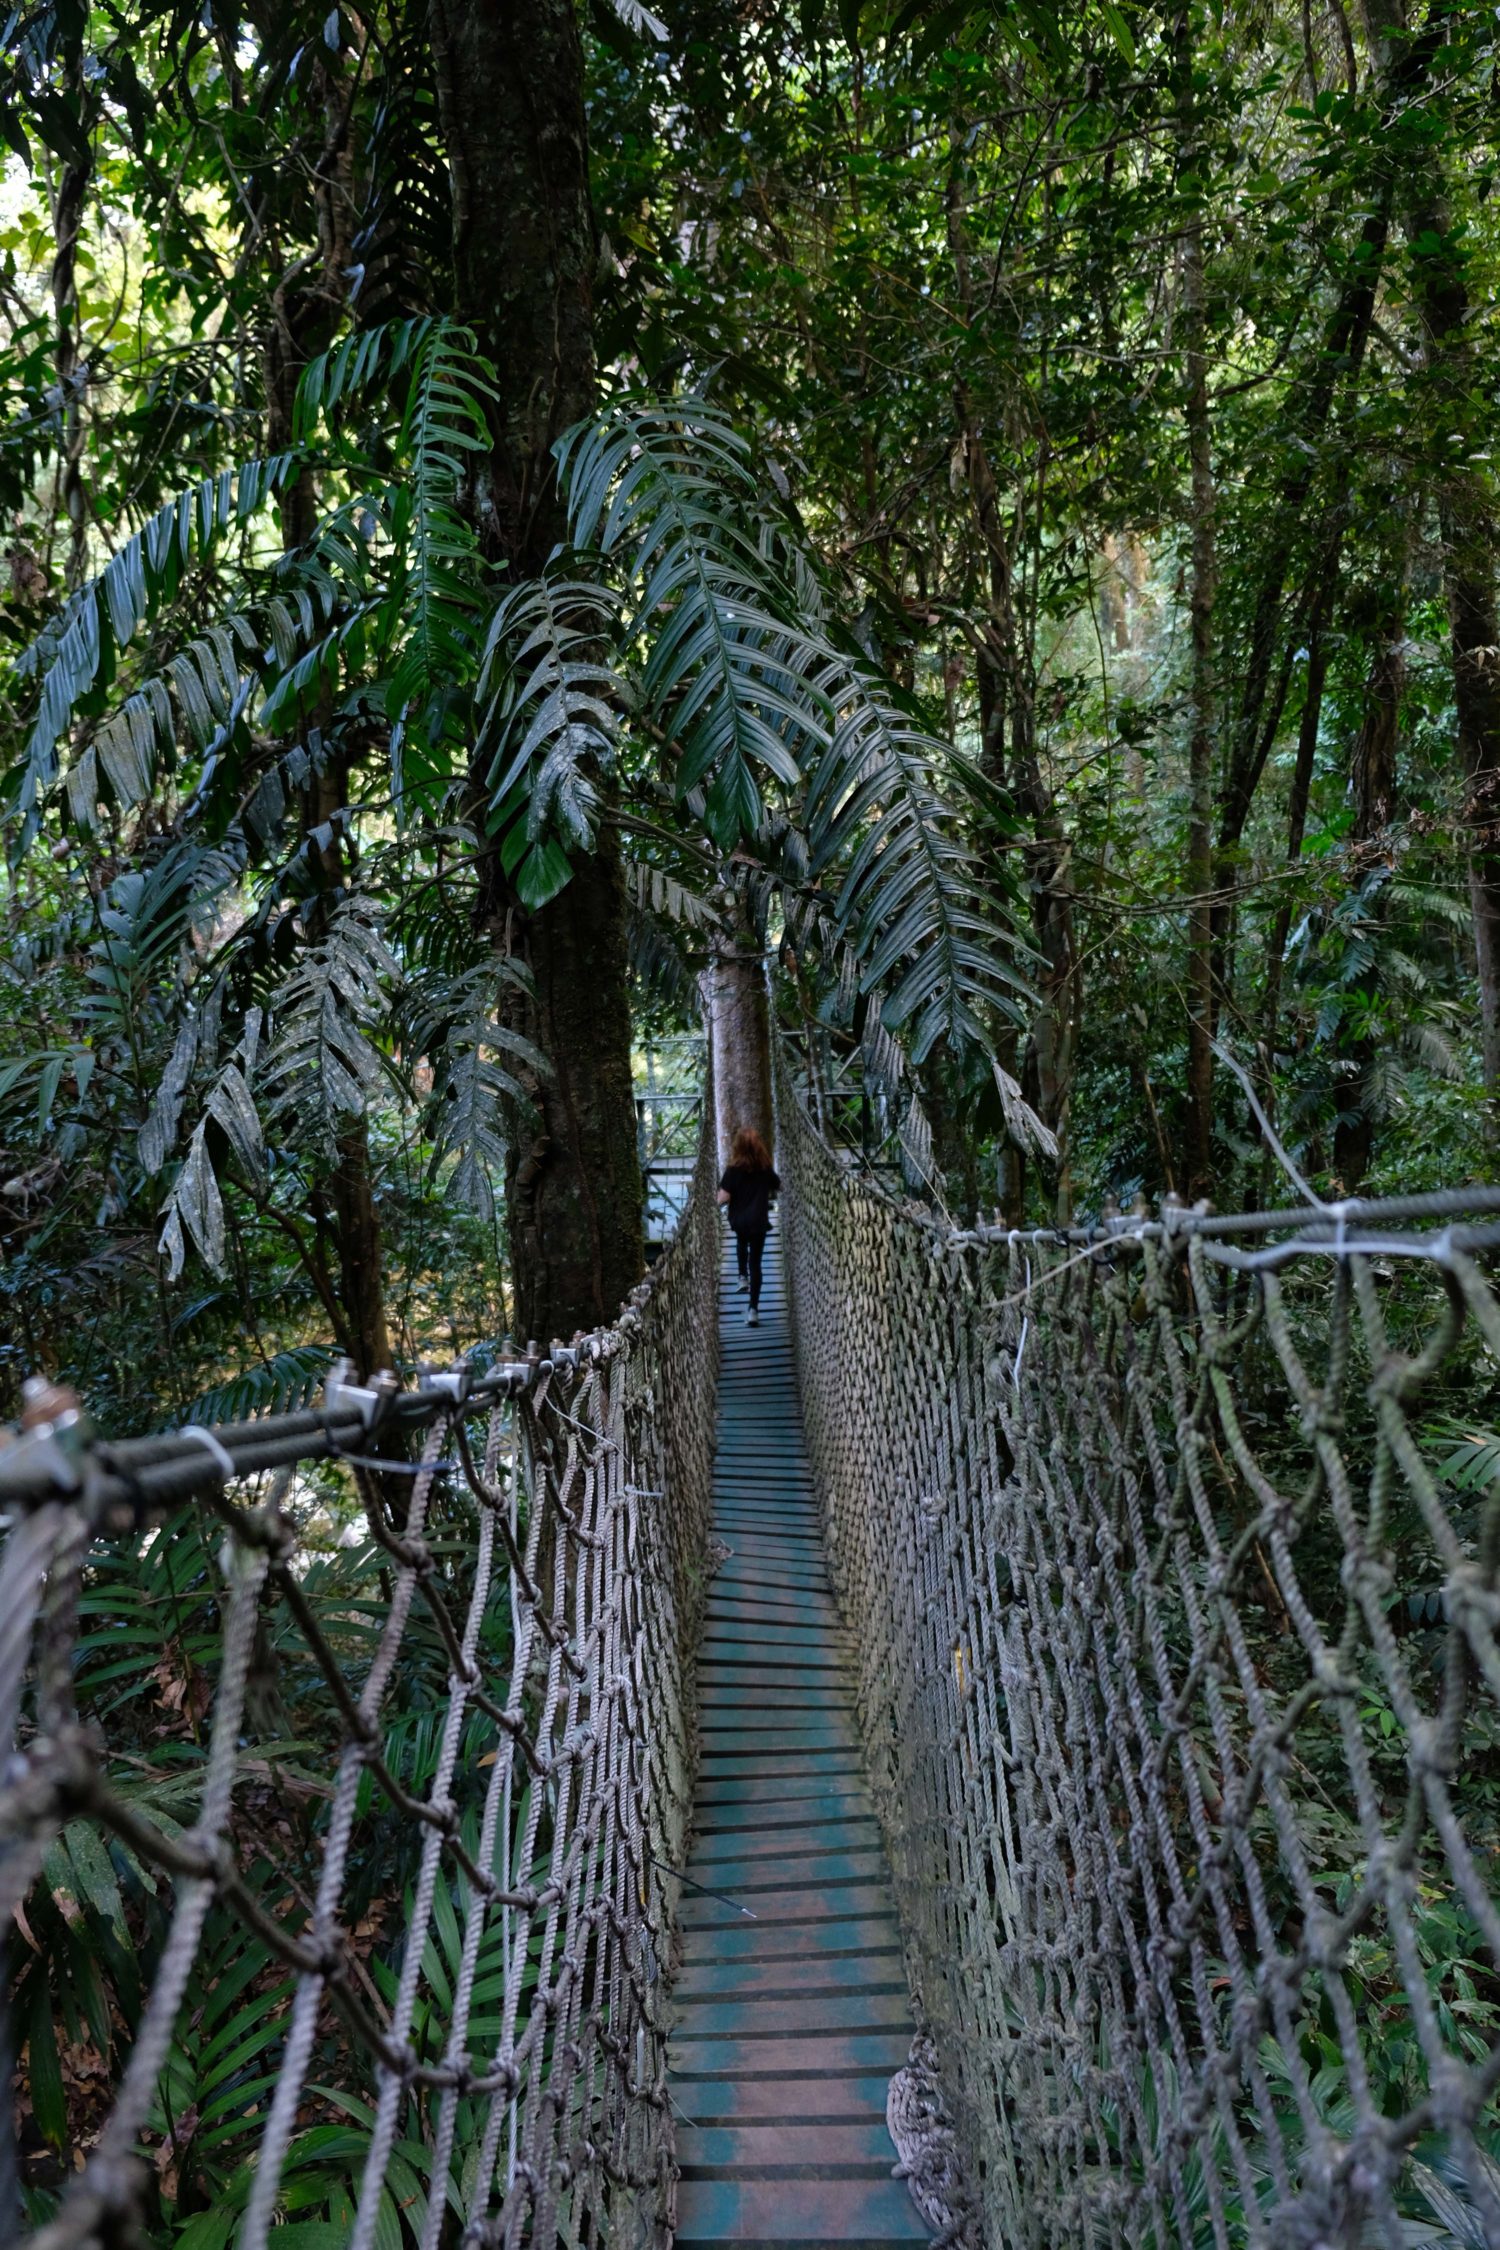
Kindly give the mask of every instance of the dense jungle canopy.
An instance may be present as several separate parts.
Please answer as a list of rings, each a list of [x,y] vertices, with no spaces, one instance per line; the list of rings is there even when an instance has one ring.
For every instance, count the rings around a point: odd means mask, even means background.
[[[0,1042],[0,1405],[37,1369],[77,1385],[109,1431],[305,1398],[339,1350],[364,1370],[607,1318],[644,1259],[633,1067],[646,1041],[691,1029],[712,950],[769,946],[777,1011],[827,1070],[853,1056],[919,1187],[952,1210],[1036,1221],[1166,1193],[1253,1206],[1288,1192],[1250,1096],[1321,1193],[1413,1189],[1490,1175],[1500,1063],[1500,640],[1495,585],[1496,16],[1491,8],[1338,0],[973,5],[754,0],[430,0],[426,6],[45,3],[9,16],[0,89],[0,502],[7,513]]]

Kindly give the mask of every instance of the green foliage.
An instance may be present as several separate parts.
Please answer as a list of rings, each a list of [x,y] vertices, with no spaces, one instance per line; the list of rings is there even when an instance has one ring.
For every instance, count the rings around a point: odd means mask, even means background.
[[[22,9],[0,40],[0,135],[13,156],[0,228],[0,501],[7,513],[0,997],[0,1394],[38,1366],[78,1384],[107,1431],[304,1403],[317,1393],[344,1287],[346,1178],[365,1167],[397,1357],[484,1346],[509,1325],[498,1183],[544,1076],[514,945],[604,839],[627,838],[637,1016],[655,1032],[688,1025],[728,876],[782,951],[776,998],[790,1026],[821,1041],[917,1191],[1031,1220],[1183,1186],[1190,917],[1185,893],[1193,531],[1181,344],[1184,229],[1202,228],[1217,562],[1213,633],[1216,1008],[1298,1165],[1319,1189],[1420,1189],[1493,1173],[1467,861],[1473,839],[1449,645],[1455,482],[1492,521],[1497,294],[1492,25],[1457,10],[1393,91],[1352,12],[856,3],[737,11],[711,0],[587,11],[599,410],[556,449],[570,542],[534,573],[501,555],[487,504],[504,376],[453,309],[454,204],[425,17],[265,10],[232,32],[200,9]],[[79,2101],[67,2052],[131,2019],[160,1912],[141,1869],[76,1863],[70,1830],[34,1923],[48,1974],[22,1963],[39,2142],[55,2152]],[[231,2012],[186,2024],[159,2112],[163,2147],[197,2109],[157,2231],[207,2250],[231,2239],[280,2018],[273,1970],[225,1919],[210,1932]],[[188,1678],[210,1649],[212,1563],[186,1527],[168,1588],[165,1546],[141,1552],[134,1587],[100,1580],[89,1692],[147,1709],[164,1647]],[[1422,1435],[1433,1469],[1475,1519],[1495,1466],[1489,1404],[1457,1384]],[[291,2232],[341,2226],[361,2117],[346,2107],[299,2148]],[[1233,1079],[1220,1074],[1213,1122],[1216,1201],[1257,1204],[1285,1190]],[[315,1576],[331,1629],[366,1651],[372,1564],[334,1549]],[[197,1742],[142,1719],[141,1785],[181,1810]],[[1464,365],[1438,365],[1421,292],[1434,271],[1468,289]],[[1468,1933],[1433,1925],[1446,2007],[1488,2002]],[[1394,713],[1394,789],[1378,818],[1359,794],[1382,679]],[[1409,2222],[1465,2238],[1439,2163],[1410,2175]],[[1427,1631],[1430,1575],[1414,1542],[1397,1555],[1404,1628]],[[58,196],[83,183],[75,272],[54,271]],[[1361,356],[1339,322],[1350,283],[1372,277],[1374,321]],[[1228,779],[1248,742],[1259,758],[1242,827],[1227,833]],[[370,1891],[408,1878],[364,1835]],[[422,1758],[420,1667],[411,1682],[413,1771]]]
[[[564,578],[555,568],[509,592],[496,606],[486,638],[479,685],[481,754],[488,750],[486,831],[495,839],[504,869],[524,907],[540,907],[568,882],[570,851],[587,852],[594,844],[600,805],[598,782],[614,770],[625,680],[612,665],[599,661],[599,648],[617,621],[620,605],[608,588],[586,580]]]

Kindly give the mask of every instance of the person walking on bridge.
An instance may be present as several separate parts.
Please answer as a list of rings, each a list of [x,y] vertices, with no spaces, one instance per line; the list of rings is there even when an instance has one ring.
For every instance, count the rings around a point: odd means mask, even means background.
[[[751,1127],[741,1127],[734,1135],[730,1162],[723,1174],[717,1192],[718,1204],[727,1207],[728,1219],[736,1239],[740,1288],[749,1292],[748,1325],[758,1327],[764,1248],[770,1225],[770,1205],[782,1186],[762,1137]]]

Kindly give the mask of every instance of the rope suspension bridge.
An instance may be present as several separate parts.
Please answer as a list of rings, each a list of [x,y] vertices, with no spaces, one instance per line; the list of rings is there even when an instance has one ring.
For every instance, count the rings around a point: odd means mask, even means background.
[[[31,2146],[0,2138],[0,2229],[46,2250],[173,2241],[188,2250],[439,2250],[439,2245],[912,2242],[1050,2250],[1500,2244],[1500,1480],[1448,1475],[1432,1436],[1500,1361],[1499,1191],[1213,1219],[1166,1209],[1075,1235],[956,1231],[859,1178],[822,1143],[782,1073],[777,1140],[787,1190],[764,1330],[731,1329],[707,1136],[678,1232],[613,1328],[547,1354],[431,1374],[414,1391],[337,1381],[304,1413],[105,1446],[67,1400],[38,1389],[0,1462],[0,1897],[25,1955],[29,1902],[48,1887],[134,1966],[140,2007],[90,2025],[110,2064],[79,2103],[70,2173],[40,2179]],[[126,1687],[97,1626],[149,1583],[156,1651],[191,1687],[170,1785],[143,1774],[120,1730]],[[234,2130],[252,2151],[186,2218],[161,2219],[167,2187]],[[45,1997],[9,2027],[9,2065],[39,2104]],[[173,2096],[184,2026],[214,2040],[193,2114]],[[350,1490],[343,1546],[326,1537],[326,1479]],[[218,1929],[241,1944],[222,1997]]]

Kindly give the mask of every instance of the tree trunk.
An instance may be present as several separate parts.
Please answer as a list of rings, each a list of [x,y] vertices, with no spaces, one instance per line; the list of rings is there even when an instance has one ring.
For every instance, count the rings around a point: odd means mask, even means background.
[[[1359,848],[1373,844],[1394,818],[1396,789],[1396,761],[1400,700],[1405,678],[1406,585],[1404,575],[1374,621],[1374,645],[1362,719],[1350,766],[1356,814],[1352,833],[1356,877],[1369,870],[1372,854]],[[1378,1057],[1377,1040],[1363,1028],[1351,1039],[1338,1042],[1354,1068],[1345,1099],[1341,1098],[1335,1127],[1334,1164],[1345,1193],[1356,1193],[1373,1155],[1375,1127],[1375,1074]],[[1347,997],[1364,1012],[1379,986],[1373,968],[1356,979]]]
[[[595,400],[592,285],[598,253],[589,189],[583,53],[572,0],[429,0],[433,55],[441,129],[450,168],[456,307],[493,363],[499,395],[494,415],[495,449],[486,465],[476,511],[487,548],[512,566],[534,572],[564,532],[549,449],[563,430],[591,411]]]
[[[1391,186],[1388,170],[1382,169],[1377,205],[1364,221],[1353,269],[1321,338],[1317,361],[1297,420],[1294,459],[1271,508],[1272,533],[1255,602],[1246,672],[1235,714],[1229,766],[1220,808],[1218,879],[1229,877],[1280,715],[1278,698],[1266,709],[1282,615],[1282,601],[1318,464],[1318,453],[1342,377],[1351,393],[1357,388],[1376,304],[1388,229]],[[1325,521],[1312,576],[1315,598],[1336,572],[1347,497],[1348,447],[1340,449],[1339,491]]]
[[[731,934],[715,943],[705,980],[712,1050],[716,1132],[720,1165],[727,1165],[735,1131],[746,1126],[758,1132],[769,1148],[774,1140],[769,1004],[764,954],[747,916],[740,918]]]
[[[1327,654],[1321,622],[1315,622],[1309,640],[1307,678],[1299,724],[1298,746],[1288,805],[1288,834],[1285,863],[1289,870],[1300,859],[1305,832],[1327,674]],[[1264,1103],[1268,1117],[1275,1118],[1275,1074],[1283,964],[1292,918],[1290,886],[1284,888],[1277,908],[1269,950],[1261,1039]],[[1272,1191],[1273,1153],[1267,1141],[1263,1146],[1256,1200],[1265,1207]]]
[[[456,305],[496,369],[495,444],[472,489],[471,505],[484,547],[515,578],[539,571],[566,530],[550,457],[555,438],[592,409],[595,393],[592,286],[598,250],[590,201],[582,48],[571,0],[429,0],[440,124],[450,167]],[[493,857],[484,870],[482,912],[497,941],[520,952],[535,978],[536,999],[521,1021],[548,1059],[554,1075],[536,1089],[539,1117],[533,1129],[514,1121],[515,1154],[508,1168],[510,1242],[520,1334],[545,1340],[611,1319],[644,1267],[643,1204],[632,1091],[625,895],[618,845],[607,824],[595,853],[576,862],[568,887],[537,913],[522,912]]]
[[[1215,506],[1208,391],[1202,208],[1200,199],[1180,241],[1182,316],[1186,366],[1185,410],[1191,483],[1191,726],[1189,752],[1189,805],[1186,880],[1188,895],[1188,1024],[1186,1184],[1190,1200],[1207,1195],[1212,1179],[1214,984],[1212,890],[1213,872],[1212,819],[1217,720],[1214,633],[1217,569]],[[1187,72],[1191,56],[1189,13],[1180,18],[1180,48],[1185,80],[1179,111],[1182,168],[1193,195],[1202,195],[1196,169],[1201,158]]]
[[[513,1136],[506,1178],[518,1338],[545,1342],[608,1323],[643,1270],[643,1208],[631,1073],[631,1028],[623,965],[626,955],[626,889],[612,838],[570,885],[550,910],[532,918],[526,932],[526,954],[536,986],[526,1025],[552,1067],[535,1091],[536,1116],[530,1132]]]
[[[1056,802],[1043,774],[1036,748],[1033,705],[1012,594],[1010,556],[994,477],[977,419],[965,392],[957,396],[975,518],[987,551],[990,576],[990,614],[977,657],[983,723],[981,761],[988,776],[1009,792],[1031,824],[1033,840],[1026,855],[1034,927],[1041,964],[1037,976],[1040,1003],[1031,1024],[1019,1079],[1027,1099],[1050,1128],[1061,1134],[1071,1093],[1081,999],[1068,872],[1070,850]]]
[[[977,406],[962,378],[955,383],[954,403],[972,507],[989,566],[990,613],[976,656],[982,726],[981,763],[988,777],[1009,792],[1033,829],[1026,862],[1040,965],[1037,975],[1040,1003],[1031,1024],[1019,1076],[1025,1098],[1064,1143],[1083,999],[1070,893],[1070,848],[1053,792],[1048,785],[1037,754],[1032,674],[1017,615],[1010,544]],[[959,301],[967,316],[974,303],[973,277],[962,215],[963,120],[951,124],[947,230]],[[1024,1200],[1025,1159],[1017,1152],[1004,1189],[1008,1203]],[[1071,1217],[1066,1175],[1059,1180],[1059,1220]]]
[[[60,437],[57,480],[58,499],[68,524],[68,547],[64,577],[70,593],[82,583],[87,567],[87,514],[82,468],[86,429],[85,390],[89,371],[79,351],[78,246],[93,169],[92,155],[87,160],[64,166],[53,202],[52,218],[55,247],[51,276],[55,323],[54,366],[58,392]],[[85,125],[85,134],[92,134],[92,104]]]
[[[1493,1131],[1500,1116],[1500,655],[1500,617],[1495,588],[1496,508],[1485,471],[1472,459],[1475,446],[1488,443],[1489,429],[1473,422],[1482,387],[1470,333],[1471,303],[1464,248],[1451,232],[1439,141],[1426,134],[1401,146],[1415,151],[1398,181],[1397,194],[1404,229],[1413,250],[1413,284],[1429,375],[1433,427],[1449,466],[1440,473],[1437,489],[1460,753],[1466,788],[1463,818],[1468,840],[1468,872],[1481,1012],[1483,1065]],[[1442,35],[1441,15],[1415,36],[1409,31],[1403,0],[1366,0],[1366,24],[1377,67],[1386,83],[1409,93],[1417,65]]]
[[[392,1366],[392,1351],[385,1309],[382,1234],[375,1200],[365,1123],[362,1117],[337,1138],[337,1162],[329,1181],[338,1234],[341,1298],[356,1346],[357,1373],[360,1379]]]

